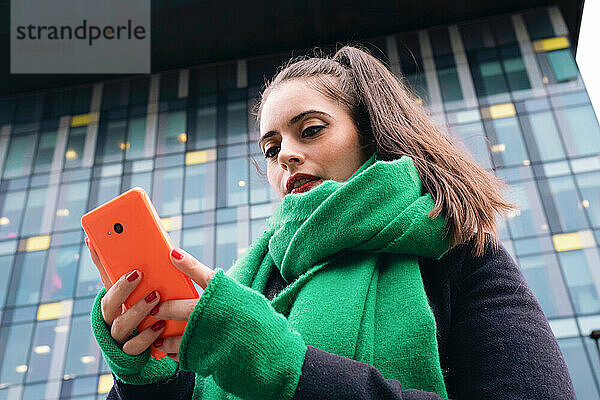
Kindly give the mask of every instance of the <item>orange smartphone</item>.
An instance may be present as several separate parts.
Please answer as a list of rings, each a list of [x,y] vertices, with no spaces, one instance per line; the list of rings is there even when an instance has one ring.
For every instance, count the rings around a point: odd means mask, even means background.
[[[162,301],[181,299],[199,298],[199,295],[191,279],[171,264],[170,253],[174,246],[169,236],[161,223],[158,215],[148,195],[142,188],[134,187],[111,200],[88,212],[82,216],[81,223],[90,243],[96,252],[105,270],[100,272],[104,284],[110,283],[106,290],[124,274],[134,269],[142,271],[142,280],[124,303],[127,310],[153,290],[158,290]],[[160,337],[165,337],[183,335],[187,321],[166,321],[165,329]],[[159,320],[149,315],[137,326],[138,333]],[[151,353],[154,358],[162,358],[167,354],[151,347]]]

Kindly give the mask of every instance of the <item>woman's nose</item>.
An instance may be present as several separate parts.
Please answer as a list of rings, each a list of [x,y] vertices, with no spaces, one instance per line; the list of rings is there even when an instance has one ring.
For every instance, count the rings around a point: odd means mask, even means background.
[[[279,154],[278,153],[279,158],[279,162],[282,168],[287,171],[292,164],[297,165],[301,165],[304,161],[304,156],[300,152],[295,150],[291,148],[281,148]]]

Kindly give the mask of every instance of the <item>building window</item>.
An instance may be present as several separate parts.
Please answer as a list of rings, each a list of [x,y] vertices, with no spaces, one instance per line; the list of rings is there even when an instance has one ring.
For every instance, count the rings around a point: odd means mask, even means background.
[[[11,139],[4,168],[3,175],[4,179],[20,177],[31,173],[33,159],[35,152],[35,148],[37,140],[37,134],[29,134],[31,135],[19,136],[13,136]]]
[[[571,53],[570,49],[564,49],[545,53],[548,59],[556,80],[559,83],[572,80],[576,80],[578,77],[578,69]]]
[[[597,120],[592,106],[589,104],[584,106],[559,109],[555,111],[560,128],[569,156],[573,157],[587,155],[592,155],[600,153],[600,127]]]

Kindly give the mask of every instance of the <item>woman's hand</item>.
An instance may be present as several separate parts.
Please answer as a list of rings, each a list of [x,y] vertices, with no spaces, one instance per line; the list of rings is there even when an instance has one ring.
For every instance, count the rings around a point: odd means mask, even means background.
[[[175,248],[170,255],[173,265],[189,277],[203,289],[205,289],[216,272],[200,262],[188,253],[179,248]],[[163,320],[182,320],[187,321],[199,300],[200,299],[186,299],[184,300],[169,300],[162,303],[158,308],[158,312],[152,316]],[[176,361],[180,361],[178,355],[182,336],[172,336],[154,341],[154,346],[161,351],[166,353]]]
[[[165,320],[158,321],[133,338],[129,339],[135,327],[148,315],[153,315],[157,312],[160,295],[157,291],[150,292],[146,297],[124,312],[123,304],[142,279],[141,271],[134,270],[122,276],[108,289],[101,302],[101,309],[104,320],[110,327],[111,336],[121,345],[124,352],[129,355],[138,355],[144,352],[159,336],[164,330]],[[86,237],[86,242],[92,259],[100,271],[104,270],[97,254]],[[111,286],[108,278],[101,274],[102,279],[105,287]]]

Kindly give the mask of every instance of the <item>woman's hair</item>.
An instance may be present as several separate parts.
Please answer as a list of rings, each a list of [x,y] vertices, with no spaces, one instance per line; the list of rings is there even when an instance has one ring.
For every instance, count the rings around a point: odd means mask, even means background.
[[[253,113],[259,122],[262,107],[272,90],[282,83],[294,79],[301,79],[328,98],[337,101],[347,109],[359,133],[361,149],[371,152],[377,151],[383,160],[397,159],[404,155],[411,157],[421,178],[424,189],[432,195],[435,205],[429,216],[433,218],[441,213],[445,220],[445,232],[449,236],[451,247],[474,239],[474,256],[482,256],[485,244],[485,231],[490,232],[496,239],[496,213],[503,215],[516,207],[505,199],[501,191],[506,185],[497,177],[489,173],[474,161],[470,154],[453,143],[450,138],[437,127],[423,107],[414,100],[415,96],[407,84],[393,75],[385,65],[367,51],[355,46],[344,46],[337,51],[333,57],[322,56],[310,58],[303,56],[291,60],[280,68],[271,82],[267,82]],[[497,248],[497,240],[492,240],[493,248]]]

